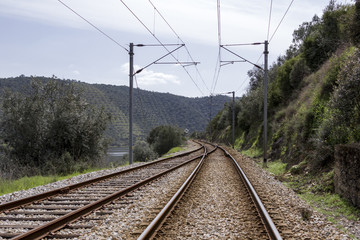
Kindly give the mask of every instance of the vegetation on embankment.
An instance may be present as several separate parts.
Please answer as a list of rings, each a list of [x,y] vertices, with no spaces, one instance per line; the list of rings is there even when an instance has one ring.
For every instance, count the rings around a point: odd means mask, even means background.
[[[359,48],[360,37],[358,25],[358,19],[360,15],[360,2],[353,4],[339,5],[332,1],[325,9],[322,17],[313,16],[312,21],[303,23],[293,34],[293,43],[286,52],[285,56],[281,56],[269,67],[268,121],[269,125],[268,154],[272,160],[279,160],[289,163],[288,168],[305,160],[312,170],[326,168],[332,164],[334,147],[337,144],[351,143],[360,141],[360,74],[360,52]],[[236,148],[240,150],[247,150],[261,154],[263,139],[263,71],[255,68],[248,72],[250,79],[250,86],[247,92],[236,102],[235,107],[236,120],[235,124],[236,134]],[[231,124],[232,116],[231,105],[227,105],[223,110],[218,113],[207,127],[207,134],[211,139],[227,143],[231,143]]]
[[[279,180],[280,180],[287,186],[294,190],[300,197],[306,201],[315,209],[319,212],[325,215],[330,222],[335,223],[338,227],[346,232],[348,230],[342,226],[343,222],[343,217],[351,221],[360,221],[360,209],[355,208],[350,202],[339,195],[333,192],[333,179],[334,171],[317,173],[305,171],[306,173],[299,174],[308,167],[305,162],[301,162],[300,164],[292,166],[289,170],[286,170],[287,164],[279,161],[273,161],[268,163],[265,169],[275,176]],[[263,166],[261,159],[257,159],[259,166]]]
[[[291,181],[297,182],[304,178],[311,185],[318,185],[318,180],[324,173],[327,177],[333,171],[334,155],[334,147],[338,144],[360,143],[360,43],[360,0],[353,4],[337,4],[331,0],[329,4],[324,10],[322,17],[314,16],[310,22],[304,22],[293,34],[293,43],[286,52],[284,56],[280,56],[269,68],[268,116],[268,155],[273,163],[281,166],[286,173],[293,177]],[[258,69],[254,69],[248,72],[250,80],[250,86],[247,92],[236,103],[235,109],[236,117],[236,137],[235,148],[256,157],[262,156],[263,130],[263,71]],[[226,106],[211,122],[207,129],[208,138],[227,143],[231,143],[231,106]],[[324,181],[318,190],[304,188],[302,193],[311,192],[325,195],[334,191],[332,181]],[[286,163],[286,168],[280,163]]]

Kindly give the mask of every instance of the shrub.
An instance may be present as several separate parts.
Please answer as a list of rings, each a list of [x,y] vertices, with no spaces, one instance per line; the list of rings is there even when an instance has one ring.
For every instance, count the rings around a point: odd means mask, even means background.
[[[359,96],[360,88],[360,68],[359,64],[360,58],[360,50],[357,50],[351,54],[344,62],[338,75],[337,82],[337,86],[334,90],[330,98],[329,107],[330,110],[326,119],[321,125],[319,129],[319,136],[322,141],[324,141],[331,146],[334,146],[335,144],[348,143],[360,141],[359,131],[360,127],[360,94]]]
[[[308,75],[310,74],[310,69],[306,64],[305,60],[302,58],[300,58],[294,65],[290,73],[290,85],[295,89],[299,86],[300,82]]]
[[[150,161],[157,158],[158,157],[156,153],[153,151],[148,143],[144,141],[137,141],[134,147],[133,151],[134,157],[134,161],[139,162],[145,162]]]
[[[184,141],[185,139],[183,135],[183,131],[180,129],[176,127],[170,126],[160,126],[155,128],[150,132],[148,138],[147,136],[147,141],[155,152],[160,155],[162,155],[169,151],[172,148],[181,145]]]
[[[55,79],[44,84],[39,81],[34,80],[28,95],[22,95],[18,93],[7,92],[2,102],[3,114],[0,124],[1,132],[1,137],[7,146],[9,158],[17,160],[18,167],[25,167],[29,169],[39,169],[45,173],[50,169],[55,171],[59,167],[59,171],[62,175],[72,170],[75,162],[80,166],[87,160],[89,166],[95,165],[100,158],[105,154],[107,143],[103,136],[105,130],[110,117],[101,109],[94,108],[85,101],[71,82],[60,81]],[[35,172],[28,172],[27,174],[31,175]]]
[[[358,0],[356,0],[355,7],[355,13],[353,17],[353,20],[351,26],[351,36],[353,44],[358,45],[356,46],[360,47],[360,1]]]

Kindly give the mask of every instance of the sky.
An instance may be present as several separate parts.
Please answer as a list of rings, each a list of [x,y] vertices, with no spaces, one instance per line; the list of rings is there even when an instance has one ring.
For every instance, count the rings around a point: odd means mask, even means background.
[[[144,47],[134,47],[134,70],[138,70],[152,63],[175,49],[179,45],[170,45],[165,48],[160,44],[178,44],[185,43],[186,47],[182,47],[135,75],[134,86],[142,89],[159,92],[165,92],[190,97],[200,97],[235,91],[237,96],[243,95],[248,87],[247,71],[253,68],[252,64],[241,62],[223,65],[218,72],[219,58],[219,38],[222,44],[238,44],[260,42],[270,39],[269,46],[269,64],[275,61],[291,44],[293,31],[306,21],[310,21],[315,14],[321,16],[324,8],[328,5],[329,0],[294,0],[279,28],[275,31],[292,0],[273,0],[269,29],[270,0],[220,0],[220,21],[218,21],[217,0],[183,0],[179,1],[163,0],[37,0],[0,0],[0,77],[13,77],[21,75],[50,77],[55,76],[62,79],[70,79],[91,83],[129,86],[129,43],[144,44]],[[264,45],[247,45],[227,48],[251,62],[263,65],[263,57]],[[241,59],[221,48],[220,53],[222,61],[237,61]],[[186,66],[174,63],[196,62],[199,64]],[[337,3],[351,3],[350,0],[338,0]],[[141,22],[131,13],[129,9],[139,18]],[[64,5],[74,10],[76,14]],[[218,30],[220,22],[220,35]]]

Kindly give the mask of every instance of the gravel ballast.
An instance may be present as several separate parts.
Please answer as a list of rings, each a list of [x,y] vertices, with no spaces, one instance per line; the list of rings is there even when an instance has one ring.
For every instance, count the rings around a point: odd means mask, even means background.
[[[218,149],[206,158],[202,168],[176,209],[163,227],[157,239],[259,239],[268,239],[265,229],[244,184],[240,178],[230,159],[224,156],[223,150]]]
[[[95,178],[106,175],[124,170],[138,166],[146,164],[146,162],[136,162],[131,165],[123,166],[115,168],[108,169],[87,173],[72,177],[71,178],[40,186],[25,190],[18,191],[0,196],[0,204],[24,198],[45,192],[52,190],[81,182]],[[174,154],[175,155],[181,154],[181,153],[193,150],[198,148],[200,145],[191,141],[187,142],[186,150],[181,151]]]
[[[243,169],[265,205],[274,221],[275,225],[279,224],[278,228],[280,232],[284,228],[282,235],[284,239],[302,239],[306,240],[313,239],[331,239],[335,240],[340,239],[352,239],[349,235],[338,228],[332,223],[326,220],[326,216],[323,215],[314,210],[291,189],[287,187],[277,180],[270,174],[258,166],[253,159],[246,157],[232,149],[228,148],[228,150],[238,162]],[[303,217],[304,211],[309,212],[310,215],[308,220],[304,220]],[[272,209],[276,209],[278,214],[275,217],[271,215]],[[348,226],[351,227],[353,223]]]
[[[278,228],[285,240],[286,239],[353,239],[327,220],[325,216],[315,211],[304,201],[298,197],[294,191],[288,188],[270,174],[256,165],[253,159],[248,158],[231,149],[228,149],[243,169],[259,194]],[[148,223],[152,220],[144,216],[144,211],[149,213],[148,216],[153,216],[160,204],[166,203],[167,199],[173,192],[173,186],[181,184],[189,173],[190,169],[185,169],[181,168],[175,172],[167,175],[154,183],[141,188],[136,194],[137,198],[132,201],[133,203],[122,209],[116,211],[101,222],[97,222],[97,227],[92,229],[87,229],[81,239],[135,239],[138,235],[133,232],[140,232],[145,227],[141,225]],[[34,188],[0,196],[0,203],[11,201],[54,189],[58,188],[131,167],[143,164],[145,163],[136,163],[131,166],[122,167],[114,169],[104,170],[77,176],[69,179]],[[349,229],[355,236],[360,236],[360,231],[359,222],[349,221],[344,219],[345,228]],[[302,213],[304,211],[311,210],[311,215],[308,220],[303,220]],[[199,146],[192,143],[191,148],[193,149]],[[204,209],[204,211],[209,211],[209,209]],[[218,239],[228,239],[219,237]]]

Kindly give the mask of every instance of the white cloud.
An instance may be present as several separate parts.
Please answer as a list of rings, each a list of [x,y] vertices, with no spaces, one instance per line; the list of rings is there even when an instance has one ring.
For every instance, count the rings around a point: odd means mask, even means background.
[[[180,85],[180,81],[177,76],[160,72],[155,72],[151,70],[145,69],[136,75],[137,81],[139,85],[147,86],[154,85],[158,85],[173,84]],[[126,63],[121,66],[121,68],[123,72],[128,74],[129,72],[129,63]],[[141,69],[141,67],[137,65],[134,65],[134,72],[137,70]]]
[[[80,71],[76,70],[74,70],[71,72],[75,75],[80,75]]]
[[[74,64],[70,64],[68,67],[68,68],[71,72],[73,75],[79,76],[80,75],[80,71],[78,70],[76,65]]]

